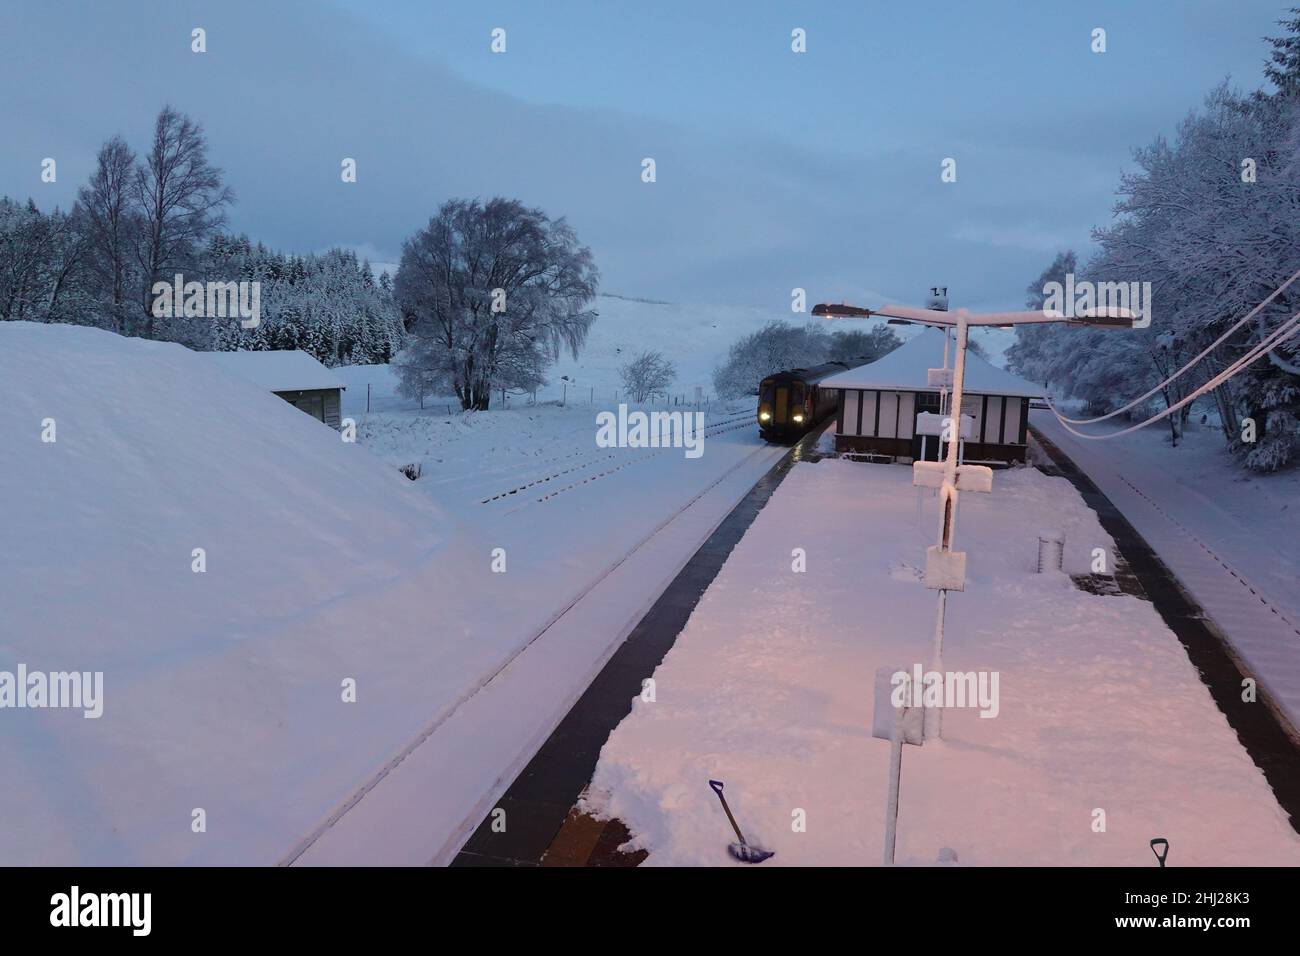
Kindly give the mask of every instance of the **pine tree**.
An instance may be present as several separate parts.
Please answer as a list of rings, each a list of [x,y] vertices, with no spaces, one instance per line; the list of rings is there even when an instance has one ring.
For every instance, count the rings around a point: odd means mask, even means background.
[[[1300,93],[1300,7],[1290,8],[1291,18],[1278,21],[1279,25],[1287,29],[1290,33],[1286,36],[1265,38],[1273,48],[1265,68],[1265,76],[1275,87],[1277,96],[1288,100],[1293,99]]]

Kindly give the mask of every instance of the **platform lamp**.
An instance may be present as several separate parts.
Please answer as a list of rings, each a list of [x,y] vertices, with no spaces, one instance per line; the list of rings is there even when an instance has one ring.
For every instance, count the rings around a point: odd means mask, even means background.
[[[960,491],[991,492],[993,471],[986,466],[957,463],[960,429],[960,413],[970,326],[1010,328],[1019,325],[1061,323],[1104,328],[1132,328],[1138,316],[1127,308],[1095,308],[1069,316],[1049,310],[975,313],[961,307],[953,312],[891,304],[872,310],[842,303],[822,303],[814,306],[811,315],[824,318],[867,318],[878,315],[887,318],[890,324],[917,324],[956,330],[955,369],[929,369],[928,383],[933,387],[951,388],[950,412],[942,424],[949,442],[944,462],[917,461],[913,463],[913,486],[938,488],[941,513],[937,544],[927,548],[924,587],[939,591],[932,657],[932,672],[941,675],[947,596],[948,591],[964,591],[966,553],[953,550],[958,497]],[[925,710],[925,738],[942,738],[942,707]],[[953,409],[958,416],[956,427],[953,422]]]

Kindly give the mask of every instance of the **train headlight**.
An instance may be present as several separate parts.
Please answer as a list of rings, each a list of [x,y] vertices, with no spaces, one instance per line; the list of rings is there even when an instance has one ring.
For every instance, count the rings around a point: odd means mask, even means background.
[[[771,413],[766,411],[761,411],[759,414],[759,420],[765,422],[771,420]]]
[[[792,416],[792,420],[796,423],[803,423],[804,417],[801,413],[797,413]]]

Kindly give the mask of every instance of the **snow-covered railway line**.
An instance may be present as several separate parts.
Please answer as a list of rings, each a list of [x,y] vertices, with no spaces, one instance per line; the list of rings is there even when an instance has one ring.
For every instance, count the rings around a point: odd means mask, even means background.
[[[532,504],[544,503],[564,493],[591,483],[601,478],[615,474],[631,466],[654,458],[670,449],[660,448],[624,461],[618,465],[549,491],[540,497],[511,510],[505,513],[513,514]],[[747,427],[751,424],[748,416],[744,423],[730,425],[729,427],[721,428],[711,434],[706,432],[706,438]]]
[[[753,447],[601,570],[574,597],[474,683],[437,711],[428,724],[280,860],[281,865],[443,864],[449,861],[624,639],[644,608],[653,601],[734,505],[787,450],[762,444]],[[484,754],[500,754],[488,773],[483,766]],[[549,694],[537,694],[538,686],[549,688]],[[439,732],[455,717],[455,727]]]
[[[1154,498],[1127,477],[1117,472],[1118,478],[1166,520],[1176,527],[1201,549],[1256,600],[1280,620],[1296,637],[1300,637],[1300,627],[1278,607],[1276,603],[1206,542],[1166,509]],[[1285,558],[1272,549],[1268,541],[1261,541],[1255,546],[1268,549],[1275,555],[1279,566],[1284,566]]]
[[[522,455],[493,467],[489,467],[466,474],[423,479],[425,484],[439,489],[450,488],[463,485],[481,485],[485,479],[495,482],[512,480],[521,475],[526,475],[537,470],[557,467],[590,457],[592,453],[590,448],[581,448],[564,454],[533,457]],[[583,435],[588,434],[584,428]]]
[[[618,471],[630,464],[651,458],[668,449],[660,448],[627,460],[624,452],[603,450],[590,455],[566,468],[538,476],[507,489],[481,499],[480,505],[508,499],[536,486],[545,484],[567,475],[600,465],[611,459],[626,458],[622,464],[592,477],[598,477]],[[705,438],[711,437],[749,425],[753,423],[753,414],[731,417],[707,426],[703,434]],[[575,487],[593,479],[587,479],[567,487]],[[538,501],[546,500],[540,497]]]
[[[570,473],[586,464],[597,463],[611,456],[605,449],[593,449],[586,441],[591,435],[590,429],[585,427],[557,437],[559,441],[584,441],[584,446],[557,455],[551,448],[537,448],[530,454],[523,453],[494,464],[488,464],[469,473],[454,474],[449,476],[426,475],[420,479],[421,485],[439,493],[464,494],[464,498],[481,503],[516,492],[522,487],[541,482],[546,476],[533,480],[539,473],[563,469],[563,473]],[[498,485],[514,482],[516,486],[483,499],[477,489],[486,482]],[[727,414],[722,420],[706,427],[710,428],[727,423],[753,420],[753,412],[741,414]]]

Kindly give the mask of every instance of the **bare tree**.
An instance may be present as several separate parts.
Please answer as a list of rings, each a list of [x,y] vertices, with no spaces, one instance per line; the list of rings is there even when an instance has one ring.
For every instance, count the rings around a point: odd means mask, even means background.
[[[134,254],[140,275],[145,337],[154,338],[154,319],[151,308],[153,283],[170,278],[169,274],[192,264],[202,240],[225,222],[224,209],[233,199],[233,194],[223,183],[222,171],[206,161],[206,141],[201,126],[168,105],[157,116],[152,143],[132,182],[132,198],[141,218]]]
[[[659,351],[645,351],[620,368],[620,375],[624,389],[637,404],[646,401],[649,396],[665,390],[675,381],[677,374],[674,364]]]
[[[595,295],[599,275],[589,253],[563,219],[551,221],[543,212],[500,197],[488,201],[448,200],[425,227],[405,242],[393,289],[411,337],[400,364],[412,372],[403,379],[403,389],[412,395],[435,386],[455,393],[465,409],[488,409],[492,388],[534,389],[544,381],[543,373],[566,345],[575,357],[597,315],[587,307]]]
[[[138,219],[132,207],[135,154],[120,136],[115,136],[103,145],[98,153],[96,169],[88,184],[79,190],[79,204],[85,215],[89,272],[105,295],[113,330],[123,334],[127,329],[128,282],[131,268],[131,248]]]

